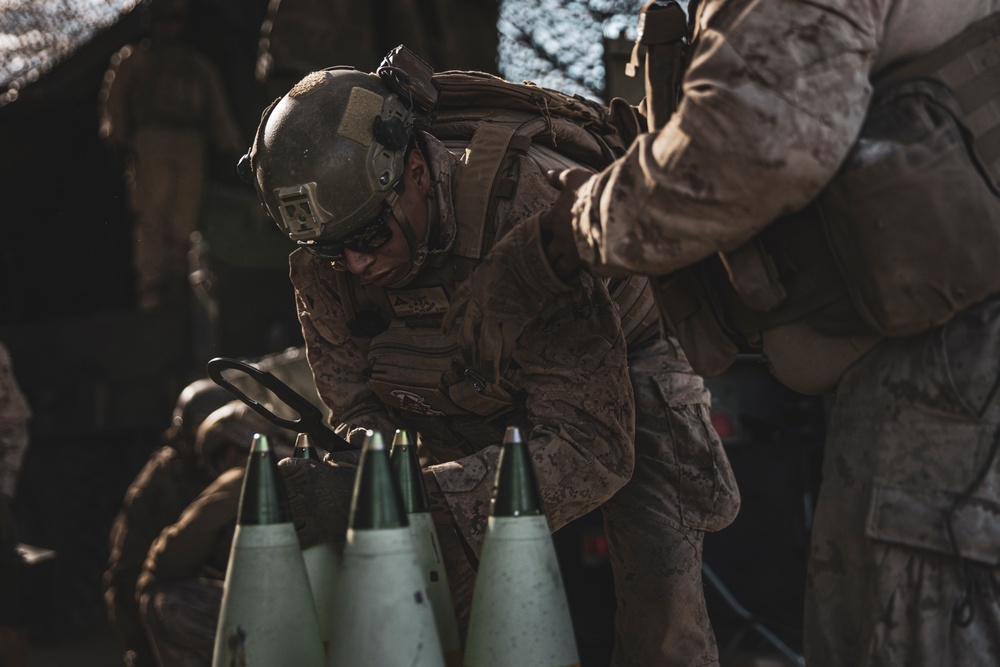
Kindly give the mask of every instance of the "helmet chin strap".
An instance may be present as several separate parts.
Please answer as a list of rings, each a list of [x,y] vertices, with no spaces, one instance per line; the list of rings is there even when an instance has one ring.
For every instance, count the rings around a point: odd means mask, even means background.
[[[429,255],[429,245],[437,225],[437,220],[434,215],[435,190],[432,184],[426,199],[426,230],[422,241],[417,241],[413,228],[399,203],[399,196],[395,192],[387,199],[393,214],[400,228],[407,240],[411,255],[411,270],[399,280],[387,286],[391,289],[398,289],[404,287],[412,281],[420,271]]]

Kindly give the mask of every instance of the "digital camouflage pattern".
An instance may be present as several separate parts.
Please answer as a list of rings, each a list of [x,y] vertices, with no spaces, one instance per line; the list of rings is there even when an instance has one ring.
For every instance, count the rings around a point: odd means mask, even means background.
[[[806,638],[812,665],[946,665],[979,667],[995,664],[1000,652],[1000,464],[996,451],[1000,443],[1000,299],[995,298],[959,314],[942,327],[911,338],[887,340],[851,368],[838,386],[830,418],[822,481],[815,520],[807,597]]]
[[[1000,542],[1000,494],[994,450],[1000,418],[997,404],[1000,311],[995,300],[970,309],[943,327],[912,338],[885,340],[843,376],[830,409],[823,479],[814,527],[805,628],[806,662],[812,667],[878,665],[983,665],[996,663],[1000,625],[997,546]],[[945,42],[975,20],[1000,10],[998,0],[943,3],[933,0],[821,0],[802,4],[785,0],[703,0],[697,17],[696,41],[680,107],[663,130],[639,137],[626,156],[585,184],[574,208],[574,227],[581,257],[598,272],[667,275],[719,251],[735,249],[780,215],[802,209],[833,176],[859,132],[871,91],[869,75]],[[799,324],[781,333],[787,344],[813,350],[801,356],[805,363],[821,362],[832,347]]]
[[[718,654],[705,605],[701,572],[703,532],[721,530],[736,517],[740,501],[738,489],[722,444],[710,421],[710,396],[700,376],[695,375],[675,339],[657,339],[633,346],[629,354],[629,368],[636,404],[635,468],[630,482],[602,506],[618,602],[615,624],[616,640],[612,662],[615,667],[718,665]]]
[[[406,401],[393,400],[394,393],[372,389],[371,378],[393,385],[370,368],[381,337],[366,339],[353,331],[345,300],[358,300],[372,290],[345,287],[345,275],[302,251],[291,255],[291,275],[309,358],[320,395],[330,408],[337,431],[360,446],[364,429],[414,428],[457,530],[439,527],[461,629],[465,626],[474,578],[462,542],[478,555],[487,521],[503,423],[518,423],[527,435],[552,530],[604,504],[619,601],[615,665],[715,664],[718,654],[705,610],[700,572],[702,532],[727,526],[738,510],[738,492],[720,442],[709,422],[707,392],[676,346],[660,339],[655,329],[626,350],[617,311],[604,283],[587,274],[522,332],[500,384],[486,384],[482,392],[459,393],[459,375],[448,369],[434,383],[451,384],[452,411],[435,397],[408,396]],[[449,251],[456,234],[451,186],[456,159],[432,138],[427,138],[429,161],[437,175],[436,197],[441,215],[441,247],[427,263],[451,291]],[[497,203],[498,236],[555,200],[555,193],[531,160],[521,158],[514,197]],[[488,431],[471,426],[484,422],[485,405],[507,409]],[[412,327],[410,337],[422,342],[420,328]],[[399,368],[399,385],[412,383]]]
[[[504,375],[503,386],[495,386],[496,396],[519,397],[507,402],[525,429],[541,482],[546,510],[554,530],[599,506],[628,480],[633,466],[634,408],[626,360],[626,348],[615,307],[603,283],[586,277],[545,322],[524,332],[512,358],[512,367]],[[353,336],[342,300],[350,296],[337,291],[340,277],[329,264],[297,250],[290,258],[291,272],[309,360],[319,393],[330,408],[338,432],[359,442],[360,429],[370,428],[393,434],[396,428],[411,427],[421,435],[421,445],[436,463],[430,468],[446,496],[459,528],[477,553],[480,548],[488,514],[502,427],[492,445],[472,444],[455,425],[456,437],[431,435],[425,416],[437,417],[438,403],[432,392],[398,394],[394,404],[388,404],[369,387],[369,350],[379,339]],[[534,164],[523,157],[519,186],[513,200],[501,203],[497,215],[502,232],[554,197]],[[444,247],[433,252],[428,266],[446,258],[456,232],[449,186],[456,159],[432,137],[426,137],[432,170],[436,170]]]
[[[625,156],[585,185],[577,201],[574,220],[580,256],[595,269],[621,270],[648,275],[665,275],[722,250],[735,249],[779,216],[799,210],[814,198],[835,173],[860,130],[871,91],[869,76],[893,62],[920,54],[946,41],[974,20],[1000,8],[998,0],[977,0],[953,5],[932,0],[821,0],[804,4],[783,0],[702,0],[692,61],[683,83],[684,99],[663,131],[639,136]]]

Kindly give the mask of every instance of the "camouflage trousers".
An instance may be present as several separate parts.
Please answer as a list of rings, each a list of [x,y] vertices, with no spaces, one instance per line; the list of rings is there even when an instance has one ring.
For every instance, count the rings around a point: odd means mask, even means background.
[[[700,377],[694,374],[676,343],[658,340],[629,355],[630,374],[636,399],[636,462],[631,480],[610,500],[602,506],[617,600],[612,667],[696,667],[718,664],[718,651],[705,604],[701,567],[703,532],[719,530],[734,520],[739,506],[739,493],[721,441],[711,425],[708,394]],[[446,561],[461,636],[465,636],[475,576],[454,529],[439,529],[439,538]]]
[[[702,545],[704,532],[720,530],[735,518],[741,501],[726,453],[710,421],[710,398],[701,377],[694,374],[675,341],[656,340],[637,350],[630,350],[629,364],[636,405],[635,467],[630,482],[602,507],[617,598],[613,667],[693,667],[718,664],[718,651],[705,604],[702,576]]]
[[[211,667],[214,648],[214,642],[223,593],[223,580],[198,578],[191,580],[158,584],[141,596],[140,605],[143,623],[160,667]]]
[[[995,298],[965,311],[943,326],[921,335],[883,342],[847,372],[839,384],[831,410],[822,480],[814,525],[805,617],[805,653],[809,667],[942,666],[971,667],[997,665],[1000,649],[1000,463],[996,451],[1000,444],[1000,299]]]

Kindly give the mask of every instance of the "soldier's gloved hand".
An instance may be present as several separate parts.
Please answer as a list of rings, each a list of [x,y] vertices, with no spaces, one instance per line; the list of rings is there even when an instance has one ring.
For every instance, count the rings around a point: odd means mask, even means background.
[[[312,459],[286,458],[278,463],[286,487],[291,515],[301,547],[305,549],[324,542],[344,540],[348,526],[348,518],[357,466],[346,462],[318,462]]]
[[[522,222],[497,243],[478,267],[458,288],[451,298],[451,305],[443,320],[442,329],[446,334],[457,330],[459,345],[468,367],[481,371],[488,382],[497,382],[504,370],[501,366],[509,359],[514,345],[527,323],[553,302],[555,296],[570,292],[571,288],[554,273],[547,260],[542,246],[539,216],[535,215]]]

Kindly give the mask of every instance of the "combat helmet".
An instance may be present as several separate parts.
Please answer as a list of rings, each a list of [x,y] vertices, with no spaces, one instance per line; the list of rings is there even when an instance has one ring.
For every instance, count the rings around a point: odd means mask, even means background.
[[[213,412],[234,399],[226,389],[207,378],[202,378],[192,382],[182,390],[176,401],[171,420],[171,424],[166,434],[166,440],[184,454],[193,453],[193,447],[197,430],[203,421]]]
[[[195,452],[200,463],[211,476],[215,476],[222,472],[218,467],[217,457],[228,447],[232,446],[249,452],[255,434],[267,435],[282,456],[291,456],[292,450],[289,441],[291,436],[283,429],[269,422],[241,401],[234,400],[220,407],[207,416],[198,428],[194,442]]]
[[[266,211],[288,237],[313,252],[353,237],[362,241],[370,226],[381,218],[383,224],[390,210],[407,239],[415,261],[421,264],[427,243],[417,240],[398,202],[398,187],[402,177],[413,126],[413,107],[389,88],[378,75],[362,72],[350,67],[333,67],[308,74],[264,112],[251,150],[240,163],[241,176],[252,182]]]

